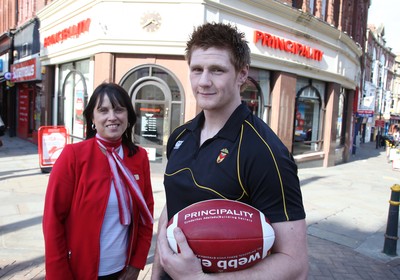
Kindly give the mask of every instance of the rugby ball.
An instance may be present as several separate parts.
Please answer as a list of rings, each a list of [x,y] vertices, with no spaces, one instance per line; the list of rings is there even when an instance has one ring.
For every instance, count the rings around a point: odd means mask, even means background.
[[[167,228],[167,236],[170,247],[175,253],[179,253],[179,248],[173,234],[173,230],[177,227],[181,228],[192,250],[201,261],[203,271],[208,273],[219,272],[227,272],[240,270],[248,268],[257,263],[270,254],[270,250],[275,240],[275,236],[274,231],[265,215],[257,209],[245,203],[229,200],[217,199],[199,202],[191,205],[183,209],[174,215],[169,222]]]

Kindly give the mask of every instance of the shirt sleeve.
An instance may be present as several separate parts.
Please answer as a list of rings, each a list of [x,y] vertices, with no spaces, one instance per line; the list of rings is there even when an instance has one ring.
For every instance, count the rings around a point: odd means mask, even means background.
[[[299,180],[297,174],[297,166],[288,150],[278,138],[278,137],[272,133],[265,137],[255,137],[251,138],[251,143],[245,143],[245,145],[252,145],[253,149],[247,149],[246,154],[241,165],[241,173],[245,183],[245,187],[249,192],[250,204],[257,208],[265,214],[271,223],[305,219],[305,214]]]

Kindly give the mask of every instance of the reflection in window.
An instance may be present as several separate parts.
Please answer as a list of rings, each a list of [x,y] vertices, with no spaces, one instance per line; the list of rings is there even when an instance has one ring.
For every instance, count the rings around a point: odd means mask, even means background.
[[[147,103],[143,103],[135,102],[135,110],[138,116],[136,125],[135,126],[135,136],[140,144],[145,146],[151,144],[161,145],[163,141],[164,130],[163,129],[164,105],[160,104],[161,105]]]
[[[134,83],[142,78],[149,76],[149,67],[145,67],[145,68],[138,69],[128,75],[127,76],[121,85],[127,92],[130,92],[130,88]]]
[[[309,6],[310,12],[308,13],[313,14],[314,14],[315,10],[315,0],[309,0]]]
[[[64,64],[60,66],[60,86],[59,90],[60,94],[58,97],[58,114],[57,125],[64,125],[70,133],[72,143],[76,141],[80,141],[86,137],[85,133],[86,125],[83,115],[83,110],[86,106],[88,101],[88,90],[87,86],[89,79],[89,68],[90,62],[87,58],[87,60],[76,61],[71,63]]]
[[[321,7],[321,16],[322,20],[326,21],[326,17],[327,5],[327,0],[322,0]]]
[[[336,134],[336,145],[337,147],[341,146],[345,144],[345,140],[346,120],[346,110],[345,112],[346,101],[344,91],[343,87],[339,96],[338,109],[337,129]]]
[[[172,101],[180,101],[181,99],[181,93],[178,85],[175,79],[170,74],[166,72],[162,69],[156,67],[152,67],[152,76],[157,77],[161,79],[165,82],[166,82],[171,92],[172,97]]]
[[[294,130],[293,153],[295,155],[311,152],[319,151],[322,146],[321,136],[319,132],[320,120],[321,99],[317,90],[313,86],[305,87],[298,96],[296,102],[296,107],[294,125]]]
[[[270,73],[263,69],[254,68],[250,68],[249,73],[248,79],[245,84],[241,93],[242,101],[247,102],[246,103],[251,111],[265,122],[268,124],[270,119],[271,106],[270,89]]]
[[[151,86],[145,86],[147,87],[142,87],[137,94],[136,99],[145,99],[149,101],[150,100],[165,100],[164,95],[164,94],[159,87]]]
[[[253,114],[259,116],[261,115],[261,107],[260,105],[262,104],[261,99],[261,95],[260,93],[261,91],[258,85],[254,80],[253,78],[249,77],[248,78],[245,85],[245,89],[241,94],[241,100],[246,103],[246,104]]]

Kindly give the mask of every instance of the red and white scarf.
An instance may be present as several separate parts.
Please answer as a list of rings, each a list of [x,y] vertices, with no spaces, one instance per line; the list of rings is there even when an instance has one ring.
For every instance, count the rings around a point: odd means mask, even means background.
[[[96,136],[97,142],[100,147],[105,153],[107,157],[111,171],[113,183],[118,200],[120,220],[122,225],[128,225],[131,223],[132,205],[132,198],[137,203],[142,220],[145,224],[149,223],[153,223],[153,218],[148,208],[142,193],[133,175],[123,162],[122,158],[118,154],[118,150],[121,148],[122,138],[115,142],[111,142],[101,137],[97,134]]]

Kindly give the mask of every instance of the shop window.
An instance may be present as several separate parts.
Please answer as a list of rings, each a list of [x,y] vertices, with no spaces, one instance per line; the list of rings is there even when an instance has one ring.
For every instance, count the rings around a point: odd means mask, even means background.
[[[315,10],[315,0],[309,0],[309,12],[310,14],[314,14]]]
[[[318,90],[314,86],[310,85],[302,89],[297,93],[294,125],[293,154],[296,155],[319,151],[322,149],[322,140],[320,131],[321,115],[321,96]]]
[[[337,128],[336,135],[336,146],[339,147],[343,146],[345,143],[346,120],[347,112],[345,109],[347,105],[346,104],[346,100],[344,92],[344,91],[343,87],[339,95],[338,110]]]
[[[303,8],[302,7],[303,0],[292,0],[292,7],[299,9]]]
[[[326,21],[327,7],[327,0],[322,0],[321,5],[321,19],[325,21]]]
[[[71,143],[81,141],[86,137],[85,133],[86,125],[83,115],[83,111],[87,104],[88,100],[88,90],[87,86],[89,78],[89,60],[84,60],[65,64],[60,66],[60,88],[58,98],[58,108],[57,125],[64,125],[67,129],[71,137],[70,141]]]
[[[246,104],[251,111],[254,115],[261,116],[262,105],[261,98],[261,91],[260,87],[257,83],[253,78],[249,77],[246,82],[245,89],[241,94],[241,100],[246,103]]]
[[[255,115],[259,117],[268,124],[270,119],[271,106],[270,89],[270,85],[269,72],[263,69],[251,68],[249,72],[249,77],[242,89],[241,95],[242,101],[244,101],[252,112]]]
[[[28,43],[25,43],[22,45],[21,58],[25,57],[29,55],[29,48]]]

